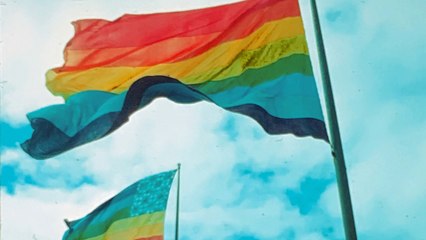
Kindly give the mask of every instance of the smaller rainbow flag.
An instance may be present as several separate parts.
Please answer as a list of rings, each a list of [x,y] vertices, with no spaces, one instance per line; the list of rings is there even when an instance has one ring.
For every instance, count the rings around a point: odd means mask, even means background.
[[[67,223],[70,229],[65,232],[62,240],[102,240],[106,239],[115,240],[164,240],[164,223],[166,206],[171,186],[176,170],[172,170],[147,177],[131,185],[84,217],[80,219]]]

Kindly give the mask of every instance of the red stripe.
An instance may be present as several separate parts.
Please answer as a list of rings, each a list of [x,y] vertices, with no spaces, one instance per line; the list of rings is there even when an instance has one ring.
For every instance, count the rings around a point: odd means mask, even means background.
[[[67,48],[75,50],[108,48],[131,47],[143,47],[169,38],[198,36],[217,32],[221,32],[230,27],[234,28],[235,21],[238,20],[239,30],[225,37],[221,41],[241,38],[247,35],[264,23],[273,20],[289,17],[300,16],[300,12],[297,0],[249,0],[241,2],[221,6],[202,9],[178,12],[137,15],[126,15],[112,22],[104,20],[82,20],[74,22],[76,33],[73,39],[67,44]],[[261,14],[265,12],[267,10],[267,14]]]
[[[164,239],[162,235],[160,236],[155,236],[145,237],[134,239],[137,240],[162,240]]]
[[[65,63],[63,67],[54,69],[58,72],[82,70],[100,66],[151,66],[157,64],[168,62],[174,62],[190,58],[198,52],[204,52],[204,49],[213,46],[212,42],[214,41],[218,34],[210,34],[212,35],[207,35],[192,37],[191,39],[175,38],[170,39],[142,48],[135,47],[127,48],[113,48],[86,50],[71,50],[65,49]]]

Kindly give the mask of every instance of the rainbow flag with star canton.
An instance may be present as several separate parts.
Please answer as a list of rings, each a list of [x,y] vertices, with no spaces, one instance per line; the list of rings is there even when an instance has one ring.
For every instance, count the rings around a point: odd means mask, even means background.
[[[298,0],[249,0],[221,6],[178,12],[132,15],[125,15],[113,21],[94,19],[79,20],[73,23],[76,35],[68,42],[64,51],[65,64],[47,72],[47,87],[52,93],[65,99],[65,104],[50,106],[28,114],[29,119],[34,130],[32,137],[22,144],[22,148],[34,158],[43,159],[51,157],[75,147],[108,135],[126,122],[132,113],[145,106],[158,97],[166,97],[178,103],[191,103],[201,101],[208,101],[230,111],[246,115],[256,120],[268,134],[291,134],[328,140],[322,112],[307,46]]]
[[[69,228],[63,236],[63,240],[101,240],[105,239],[118,240],[164,240],[164,223],[166,206],[171,186],[176,170],[169,171],[161,173],[142,179],[128,187],[115,196],[98,207],[86,216],[80,219],[68,223]]]

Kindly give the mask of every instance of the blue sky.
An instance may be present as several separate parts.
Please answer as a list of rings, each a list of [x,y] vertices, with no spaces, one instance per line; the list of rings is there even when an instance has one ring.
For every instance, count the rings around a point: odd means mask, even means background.
[[[62,64],[62,49],[73,33],[71,21],[87,17],[113,19],[123,14],[186,9],[219,4],[227,1],[196,0],[182,2],[175,0],[141,1],[85,0],[78,1],[66,0],[59,1],[1,0],[2,15],[1,114],[1,205],[2,239],[9,240],[43,239],[60,239],[66,228],[63,219],[79,218],[132,182],[145,176],[175,167],[178,162],[182,162],[181,225],[181,239],[300,239],[304,240],[329,239],[343,239],[343,231],[335,179],[334,168],[327,143],[309,138],[297,138],[291,135],[269,136],[251,119],[224,111],[206,103],[180,105],[160,99],[131,117],[130,122],[108,137],[45,161],[37,161],[30,158],[18,147],[18,143],[29,137],[31,131],[25,118],[26,113],[49,104],[60,103],[61,99],[52,96],[44,87],[44,74],[48,69]],[[426,190],[424,173],[426,169],[426,93],[426,68],[424,63],[426,35],[424,29],[426,4],[424,0],[399,1],[365,0],[325,0],[318,3],[343,142],[359,239],[426,239],[424,224],[426,220]],[[319,76],[308,0],[300,0],[316,76]],[[170,198],[166,226],[166,239],[172,239],[175,198]],[[317,81],[322,96],[321,82]],[[171,197],[176,193],[173,187]]]

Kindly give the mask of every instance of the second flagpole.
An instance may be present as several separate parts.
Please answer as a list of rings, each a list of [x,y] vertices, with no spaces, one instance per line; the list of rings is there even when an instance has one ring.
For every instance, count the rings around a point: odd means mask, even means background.
[[[176,207],[176,211],[175,228],[175,240],[178,240],[179,238],[179,207],[180,189],[180,171],[181,165],[179,162],[177,165],[177,194]]]

